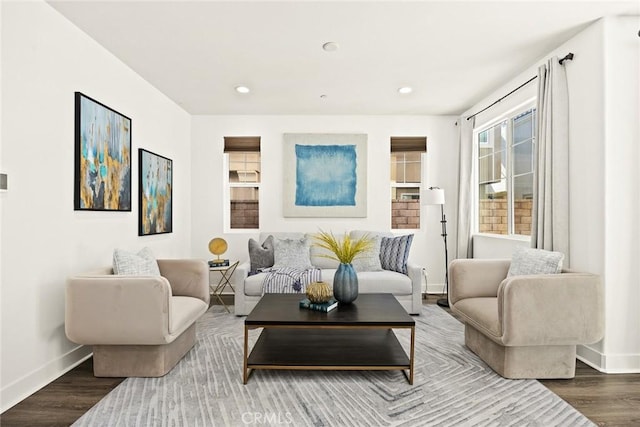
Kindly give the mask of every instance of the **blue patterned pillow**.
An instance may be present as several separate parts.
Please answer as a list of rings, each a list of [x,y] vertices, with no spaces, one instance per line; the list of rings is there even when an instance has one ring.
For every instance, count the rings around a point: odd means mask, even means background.
[[[381,242],[380,253],[380,257],[381,265],[384,270],[394,271],[405,274],[408,274],[407,263],[413,236],[413,234],[410,234],[391,238],[389,237],[383,237]]]

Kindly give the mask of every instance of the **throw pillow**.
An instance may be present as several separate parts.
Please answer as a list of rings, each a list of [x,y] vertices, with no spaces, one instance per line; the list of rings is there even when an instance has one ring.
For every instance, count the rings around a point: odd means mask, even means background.
[[[413,234],[410,234],[391,238],[389,237],[382,237],[380,251],[380,257],[381,265],[384,270],[395,271],[404,274],[408,273],[407,265]]]
[[[369,237],[373,242],[372,247],[368,250],[356,256],[352,262],[352,265],[357,272],[376,271],[381,271],[382,267],[380,257],[380,252],[382,237],[380,236]]]
[[[545,274],[556,274],[561,272],[564,255],[563,253],[523,247],[517,247],[513,253],[511,262],[507,277],[518,275]]]
[[[309,240],[305,238],[301,239],[284,239],[274,238],[274,263],[273,268],[286,268],[284,267],[303,270],[313,268],[313,267],[310,261],[310,244]]]
[[[270,234],[261,245],[255,240],[251,238],[248,242],[248,248],[249,252],[251,273],[254,274],[260,270],[266,268],[271,268],[274,264],[274,237]]]
[[[312,233],[308,233],[304,235],[309,241],[311,245],[310,248],[310,260],[312,264],[315,268],[324,269],[337,269],[341,263],[339,261],[326,257],[329,256],[335,256],[332,252],[324,248],[317,246],[318,242],[316,238],[316,234]],[[335,237],[342,239],[345,236],[339,235]]]
[[[113,268],[114,274],[119,275],[154,276],[160,276],[159,268],[156,260],[152,252],[148,247],[145,247],[136,254],[119,249],[115,249],[113,255]]]

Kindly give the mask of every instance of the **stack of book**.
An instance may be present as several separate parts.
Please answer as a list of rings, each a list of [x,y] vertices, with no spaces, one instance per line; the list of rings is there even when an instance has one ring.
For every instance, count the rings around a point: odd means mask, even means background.
[[[224,267],[229,266],[229,260],[227,259],[215,259],[217,260],[212,260],[208,261],[209,266],[212,267]]]
[[[308,298],[306,298],[300,301],[300,308],[308,309],[317,311],[328,312],[334,309],[338,306],[338,301],[333,298],[331,298],[328,302],[324,303],[315,303],[311,302]]]

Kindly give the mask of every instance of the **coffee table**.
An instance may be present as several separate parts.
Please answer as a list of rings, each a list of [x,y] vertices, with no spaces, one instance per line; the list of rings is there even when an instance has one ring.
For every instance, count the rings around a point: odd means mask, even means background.
[[[284,370],[402,370],[409,383],[413,384],[415,332],[415,322],[391,294],[362,294],[350,305],[341,305],[327,313],[299,308],[299,301],[305,297],[300,294],[265,294],[245,320],[243,382],[247,383],[250,373],[257,369]],[[398,340],[392,329],[410,329],[411,339],[408,356]],[[248,346],[249,330],[263,328],[250,354]]]

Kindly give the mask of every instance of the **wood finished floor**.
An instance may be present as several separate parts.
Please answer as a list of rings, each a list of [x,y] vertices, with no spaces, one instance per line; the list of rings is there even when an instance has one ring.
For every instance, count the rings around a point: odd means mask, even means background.
[[[0,427],[55,427],[69,426],[115,387],[122,382],[123,378],[95,378],[92,373],[92,359],[89,359],[4,413],[0,415]],[[575,378],[568,380],[543,380],[542,383],[599,426],[640,426],[640,374],[603,374],[578,361]],[[440,296],[430,294],[423,303],[433,304]]]

